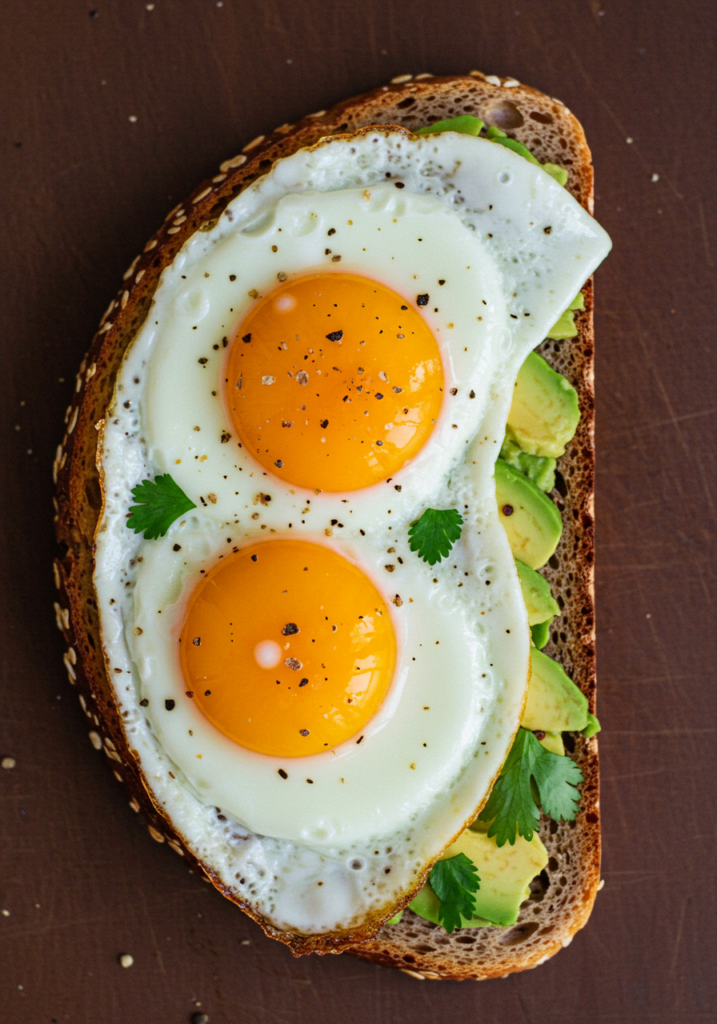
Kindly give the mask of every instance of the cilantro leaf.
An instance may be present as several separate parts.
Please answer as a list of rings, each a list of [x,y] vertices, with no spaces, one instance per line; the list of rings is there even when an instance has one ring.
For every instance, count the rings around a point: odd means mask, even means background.
[[[417,521],[413,523],[408,532],[410,549],[418,554],[421,558],[432,566],[446,557],[461,534],[463,519],[459,512],[455,509],[439,510],[427,508]]]
[[[582,772],[570,758],[552,753],[543,747],[531,731],[520,728],[500,775],[485,806],[478,816],[481,821],[491,822],[488,832],[489,837],[495,836],[499,848],[507,842],[514,846],[517,834],[530,841],[538,828],[540,803],[545,813],[557,820],[573,820],[580,798],[577,787],[583,780]]]
[[[462,926],[462,919],[471,919],[475,912],[475,899],[473,895],[480,887],[480,880],[475,865],[463,852],[455,856],[436,863],[429,874],[429,882],[440,903],[438,914],[439,921],[449,933]]]
[[[173,522],[183,514],[197,507],[187,496],[168,473],[156,477],[154,481],[147,479],[132,489],[132,497],[139,503],[130,507],[126,525],[137,533],[144,533],[145,539],[153,539],[164,536]]]

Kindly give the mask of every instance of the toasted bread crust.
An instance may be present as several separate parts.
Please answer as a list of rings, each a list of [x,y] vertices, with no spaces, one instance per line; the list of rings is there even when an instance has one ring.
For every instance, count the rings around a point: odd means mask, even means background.
[[[145,814],[152,838],[170,845],[259,923],[267,934],[289,945],[294,953],[350,951],[361,957],[398,967],[417,978],[493,978],[538,965],[568,943],[589,916],[599,883],[600,849],[597,740],[576,736],[573,756],[585,778],[576,822],[541,822],[541,835],[550,855],[549,866],[514,927],[463,930],[450,935],[407,910],[402,921],[367,939],[368,932],[306,937],[279,932],[260,919],[225,888],[207,865],[197,862],[156,803],[123,730],[101,649],[98,614],[93,585],[94,534],[103,501],[96,463],[98,432],[112,397],[116,375],[126,349],[146,318],[160,275],[192,233],[212,226],[229,201],[279,159],[330,135],[386,123],[410,129],[440,119],[470,112],[500,127],[529,146],[538,159],[561,164],[569,170],[568,190],[592,213],[593,181],[591,158],[580,124],[560,102],[515,81],[473,72],[468,77],[401,76],[388,85],[254,139],[167,217],[165,222],[124,275],[124,285],[107,310],[79,372],[74,398],[66,413],[66,432],[52,468],[57,487],[55,523],[61,553],[53,565],[58,592],[56,619],[68,645],[64,660],[71,683],[77,686],[82,707],[91,723],[90,739],[113,763],[114,775],[129,787],[132,808]],[[582,416],[577,434],[559,465],[559,489],[553,496],[563,513],[564,529],[560,546],[545,573],[563,610],[546,651],[561,662],[595,708],[594,553],[593,511],[594,419],[592,282],[584,287],[585,311],[577,315],[578,337],[567,342],[545,342],[539,351],[578,389]]]

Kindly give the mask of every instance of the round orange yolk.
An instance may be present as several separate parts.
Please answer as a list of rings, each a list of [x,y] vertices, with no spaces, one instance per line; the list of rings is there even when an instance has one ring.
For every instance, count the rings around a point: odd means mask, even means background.
[[[392,679],[396,658],[396,638],[388,610],[376,587],[357,567],[327,547],[302,541],[275,540],[250,544],[222,561],[201,580],[191,597],[181,633],[181,660],[187,690],[209,720],[223,733],[242,746],[267,755],[294,757],[326,751],[358,735],[380,707]]]
[[[259,301],[241,325],[230,352],[226,384],[229,410],[242,443],[264,468],[293,485],[328,491],[347,491],[365,487],[393,476],[425,444],[439,415],[443,391],[443,370],[436,340],[418,310],[389,288],[369,279],[348,274],[322,273],[287,282]]]

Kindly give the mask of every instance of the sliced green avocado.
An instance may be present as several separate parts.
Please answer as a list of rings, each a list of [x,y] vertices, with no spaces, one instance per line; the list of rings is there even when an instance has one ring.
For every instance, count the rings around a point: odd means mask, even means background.
[[[490,126],[486,132],[486,136],[489,140],[500,144],[512,150],[522,156],[530,162],[541,167],[563,187],[568,181],[568,173],[566,169],[552,163],[540,163],[525,145],[516,140],[509,138],[506,133],[496,126]]]
[[[404,912],[405,911],[401,910],[389,920],[386,923],[386,925],[391,925],[398,924],[401,920]]]
[[[541,623],[536,624],[530,627],[532,640],[533,644],[536,648],[541,649],[546,645],[550,636],[550,627],[552,618]]]
[[[476,866],[480,880],[480,889],[474,894],[476,902],[475,917],[462,921],[462,927],[478,927],[488,924],[506,927],[515,923],[521,903],[529,896],[529,882],[544,869],[548,861],[548,855],[537,833],[530,842],[519,836],[514,846],[506,844],[499,849],[494,838],[488,838],[487,831],[475,831],[471,828],[466,830],[444,853],[441,859],[447,859],[463,852]],[[410,906],[416,913],[437,924],[440,902],[427,882]]]
[[[549,493],[555,487],[555,477],[556,459],[548,457],[530,455],[522,450],[514,441],[506,437],[501,448],[500,457],[512,467],[521,472],[545,493]]]
[[[601,731],[601,726],[597,717],[588,711],[588,719],[586,727],[582,731],[583,736],[589,739]]]
[[[418,129],[415,134],[425,134],[440,133],[448,131],[477,136],[485,125],[485,122],[471,115],[463,115],[436,122],[430,125]]]
[[[558,320],[548,332],[547,337],[556,340],[563,340],[577,336],[578,331],[575,322],[575,310],[585,310],[583,293],[579,293],[569,307],[561,315]]]
[[[531,352],[519,370],[507,423],[507,436],[528,454],[558,458],[563,454],[567,443],[574,435],[580,416],[577,391],[561,374],[554,371],[542,357],[535,352]]]
[[[567,675],[559,664],[533,647],[531,651],[531,676],[526,705],[520,724],[528,730],[555,733],[566,731],[582,731],[588,724],[588,700]]]
[[[515,562],[520,581],[522,593],[528,614],[529,625],[533,626],[560,614],[560,608],[557,602],[551,595],[549,584],[544,577],[521,561],[516,558]]]
[[[495,468],[496,496],[500,519],[505,529],[514,557],[533,569],[543,566],[554,553],[562,531],[562,524],[559,511],[550,499],[532,482],[498,457]]]
[[[544,732],[540,731],[537,735],[542,746],[551,752],[561,756],[565,756],[565,749],[561,733]]]

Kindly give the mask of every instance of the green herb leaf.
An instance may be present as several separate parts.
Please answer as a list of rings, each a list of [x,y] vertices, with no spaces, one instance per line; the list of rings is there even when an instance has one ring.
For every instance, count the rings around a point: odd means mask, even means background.
[[[145,539],[153,539],[164,536],[173,522],[187,512],[197,507],[186,495],[169,474],[156,476],[154,481],[147,479],[132,489],[132,496],[138,504],[130,506],[127,526],[137,533],[144,533]]]
[[[417,521],[413,523],[408,532],[410,549],[418,554],[421,558],[432,566],[446,557],[461,534],[463,519],[457,509],[438,510],[427,508]]]
[[[473,895],[480,887],[480,880],[475,865],[463,852],[455,856],[436,863],[429,874],[429,882],[440,903],[438,914],[439,920],[448,933],[461,926],[461,919],[471,920],[475,913],[475,899]]]
[[[495,836],[499,848],[507,842],[514,846],[518,834],[530,842],[539,824],[539,804],[545,813],[557,820],[573,820],[580,798],[577,787],[583,780],[582,772],[570,758],[551,753],[542,746],[531,731],[520,728],[500,775],[485,806],[479,815],[479,820],[491,822],[488,832],[489,837]]]
[[[421,128],[417,130],[416,134],[425,134],[438,133],[450,131],[477,136],[485,125],[485,122],[471,115],[464,115],[453,118],[443,120]]]

